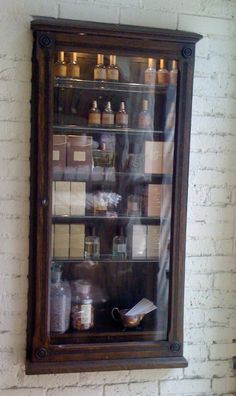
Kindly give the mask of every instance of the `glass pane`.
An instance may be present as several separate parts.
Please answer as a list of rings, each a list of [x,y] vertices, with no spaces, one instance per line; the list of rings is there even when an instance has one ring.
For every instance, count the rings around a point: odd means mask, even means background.
[[[74,342],[157,340],[167,339],[169,299],[169,285],[173,162],[174,148],[176,95],[178,68],[176,60],[167,59],[109,55],[86,53],[69,53],[60,51],[55,56],[53,150],[53,166],[51,290],[50,319],[52,335],[62,342],[69,343],[72,336]]]

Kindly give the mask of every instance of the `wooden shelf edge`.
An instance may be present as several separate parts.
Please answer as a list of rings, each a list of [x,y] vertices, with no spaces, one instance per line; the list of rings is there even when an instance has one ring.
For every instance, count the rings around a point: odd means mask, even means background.
[[[188,361],[182,356],[177,357],[155,358],[129,359],[108,360],[88,361],[47,362],[36,362],[26,361],[26,375],[43,374],[65,373],[80,372],[108,371],[128,370],[137,369],[157,369],[184,368],[188,366]]]

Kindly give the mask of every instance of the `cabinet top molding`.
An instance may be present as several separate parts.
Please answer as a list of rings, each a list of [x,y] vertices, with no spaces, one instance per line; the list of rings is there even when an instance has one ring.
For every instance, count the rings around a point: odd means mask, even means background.
[[[127,25],[91,22],[74,20],[39,17],[31,22],[31,29],[34,31],[61,32],[67,33],[97,35],[99,29],[99,34],[106,36],[106,35],[126,38],[144,38],[156,41],[161,41],[165,40],[167,41],[194,44],[199,41],[202,37],[201,35],[196,33],[177,30],[155,28],[151,27],[144,27]]]

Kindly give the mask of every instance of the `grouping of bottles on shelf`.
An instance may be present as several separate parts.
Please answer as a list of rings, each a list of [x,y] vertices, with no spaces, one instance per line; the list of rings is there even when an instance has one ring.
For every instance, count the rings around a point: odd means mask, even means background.
[[[172,141],[160,142],[162,141],[154,141],[148,138],[132,141],[129,144],[122,142],[126,145],[122,160],[122,162],[116,154],[116,148],[117,140],[115,135],[110,133],[102,133],[101,136],[94,137],[85,135],[53,135],[53,178],[57,181],[61,180],[74,181],[101,181],[116,182],[117,173],[127,172],[127,176],[136,178],[142,176],[148,179],[148,175],[153,174],[172,174],[173,170],[173,155],[174,145]]]
[[[162,186],[157,184],[150,184],[140,187],[140,192],[124,195],[122,197],[122,190],[120,193],[112,191],[109,189],[101,189],[89,192],[86,192],[86,182],[79,182],[57,181],[53,183],[52,189],[53,197],[53,204],[52,211],[54,216],[94,216],[116,217],[120,216],[139,217],[145,216],[150,217],[160,217],[160,204],[162,192]]]
[[[167,62],[163,59],[157,60],[152,58],[148,58],[147,63],[147,67],[144,72],[143,81],[145,84],[152,85],[156,84],[161,85],[176,85],[178,77],[178,64],[176,60],[172,60],[170,70],[167,69]],[[65,60],[65,55],[64,51],[59,51],[57,54],[57,58],[54,65],[54,77],[67,77],[81,79],[81,74],[77,52],[66,53],[68,61]],[[97,62],[93,70],[93,81],[103,81],[120,82],[120,70],[117,64],[116,55],[109,55],[109,64],[105,66],[104,59],[104,54],[97,54]]]
[[[53,262],[51,270],[50,308],[50,331],[53,333],[64,334],[70,327],[75,330],[79,331],[92,329],[94,325],[94,304],[97,300],[96,291],[96,286],[84,279],[77,279],[70,282],[62,278],[62,265]],[[101,292],[99,297],[102,299]]]
[[[108,237],[107,240],[106,253],[101,254],[100,243],[100,238],[97,233],[96,227],[92,225],[85,227],[85,224],[55,224],[53,227],[53,258],[58,259],[65,260],[70,258],[78,260],[82,259],[89,260],[95,260],[107,258],[110,260],[141,259],[158,259],[159,255],[160,233],[160,226],[156,225],[144,225],[131,221],[125,228],[119,227],[112,239],[112,245],[109,246]]]
[[[118,112],[115,113],[112,108],[111,101],[108,101],[103,111],[100,111],[97,105],[97,101],[94,100],[88,114],[88,127],[109,127],[128,128],[128,123],[129,117],[126,111],[125,102],[121,101]],[[153,118],[149,110],[149,106],[148,101],[144,99],[142,102],[142,106],[141,110],[138,115],[138,128],[142,129],[149,130],[153,128]]]

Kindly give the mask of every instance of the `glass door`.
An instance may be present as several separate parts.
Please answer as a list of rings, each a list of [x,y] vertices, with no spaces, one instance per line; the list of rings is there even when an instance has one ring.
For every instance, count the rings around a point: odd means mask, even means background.
[[[105,342],[148,340],[166,340],[168,327],[172,197],[172,185],[175,130],[176,96],[178,65],[173,59],[135,57],[115,54],[58,51],[55,55],[54,76],[54,101],[52,199],[52,238],[50,304],[50,330],[52,341],[64,343]]]

